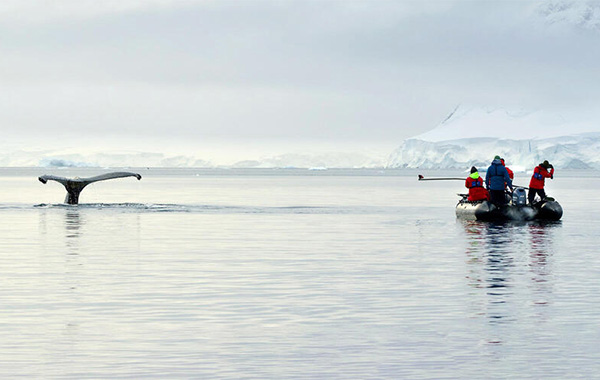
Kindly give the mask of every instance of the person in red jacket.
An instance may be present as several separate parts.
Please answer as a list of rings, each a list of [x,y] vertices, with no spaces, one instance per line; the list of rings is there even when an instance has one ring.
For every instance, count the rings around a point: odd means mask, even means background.
[[[501,163],[505,168],[508,173],[510,179],[513,180],[514,178],[514,173],[510,168],[505,165],[505,161],[504,158],[501,158]],[[505,183],[505,190],[507,189],[508,185],[509,184]]]
[[[490,199],[488,192],[484,186],[484,182],[482,178],[479,174],[476,167],[473,166],[471,169],[471,174],[466,180],[465,185],[469,190],[469,195],[467,199],[469,201],[478,201]]]
[[[501,158],[501,162],[503,166],[505,166],[505,168],[507,171],[511,180],[515,179],[514,178],[514,173],[510,168],[505,165],[505,160],[504,158]]]
[[[554,170],[553,166],[546,160],[535,168],[529,185],[529,189],[528,198],[529,204],[533,204],[536,195],[537,193],[540,197],[542,201],[546,196],[544,189],[545,183],[545,178],[549,178],[553,179]]]

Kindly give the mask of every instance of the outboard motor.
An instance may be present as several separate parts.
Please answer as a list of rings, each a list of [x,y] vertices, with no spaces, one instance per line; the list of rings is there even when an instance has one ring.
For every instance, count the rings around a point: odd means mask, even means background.
[[[513,205],[519,206],[523,206],[526,205],[527,199],[526,193],[524,189],[522,188],[515,188],[512,194],[512,201]]]

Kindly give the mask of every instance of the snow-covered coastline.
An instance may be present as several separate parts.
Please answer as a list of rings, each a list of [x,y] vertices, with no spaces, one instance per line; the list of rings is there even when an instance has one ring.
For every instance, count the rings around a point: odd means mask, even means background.
[[[554,165],[569,169],[587,169],[600,165],[600,126],[593,117],[585,122],[575,122],[557,113],[540,112],[508,111],[501,109],[492,109],[459,107],[435,129],[418,136],[406,140],[390,156],[387,166],[391,168],[460,168],[487,165],[495,155],[503,156],[511,167],[523,170],[530,169],[543,160],[550,160]]]
[[[415,139],[406,140],[391,156],[387,166],[391,168],[425,168],[429,169],[454,168],[488,165],[496,154],[506,159],[508,165],[515,168],[530,169],[543,160],[550,160],[554,165],[569,169],[586,169],[600,166],[600,133],[544,139],[518,140],[483,138],[466,139],[436,142],[432,142]]]
[[[325,150],[310,152],[306,151],[251,157],[226,164],[202,156],[207,152],[181,149],[175,155],[161,151],[159,147],[145,151],[130,149],[104,151],[99,147],[89,147],[48,149],[34,148],[27,149],[12,145],[0,146],[0,167],[187,167],[210,168],[381,168],[462,169],[474,166],[487,166],[495,155],[503,156],[511,168],[520,171],[530,170],[541,161],[547,160],[564,169],[587,169],[600,167],[600,116],[593,113],[573,112],[566,114],[555,112],[513,110],[460,106],[455,109],[438,127],[403,141],[395,151],[349,151],[333,152]]]
[[[381,168],[385,166],[385,154],[377,155],[353,152],[293,153],[269,156],[235,162],[231,164],[224,164],[203,159],[191,154],[172,155],[159,152],[119,151],[93,152],[84,152],[53,150],[43,150],[5,149],[0,152],[0,167],[39,167],[62,168],[105,167],[146,167],[215,168],[219,167],[232,168]]]

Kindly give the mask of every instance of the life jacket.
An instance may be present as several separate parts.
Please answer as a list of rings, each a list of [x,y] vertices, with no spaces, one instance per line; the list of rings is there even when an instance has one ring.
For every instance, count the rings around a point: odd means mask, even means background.
[[[483,179],[478,175],[480,174],[476,172],[476,173],[471,174],[467,180],[466,185],[466,187],[471,188],[479,187],[483,187]]]
[[[466,179],[465,186],[469,188],[469,192],[468,201],[477,201],[484,200],[488,199],[488,191],[484,188],[483,183],[483,179],[480,177],[478,172],[474,172]]]

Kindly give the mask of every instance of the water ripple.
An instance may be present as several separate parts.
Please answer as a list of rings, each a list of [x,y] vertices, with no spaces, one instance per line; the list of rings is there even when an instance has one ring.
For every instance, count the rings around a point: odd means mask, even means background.
[[[288,206],[280,207],[256,206],[201,205],[172,204],[116,203],[91,203],[74,205],[62,204],[42,204],[33,205],[33,208],[40,209],[88,210],[106,210],[120,212],[151,212],[217,214],[330,214],[339,215],[346,214],[350,215],[357,214],[388,214],[397,213],[401,210],[396,207],[383,207],[361,206],[348,207],[330,206]],[[21,205],[6,205],[0,207],[9,210],[29,209],[31,206]],[[403,208],[402,213],[407,212]]]

